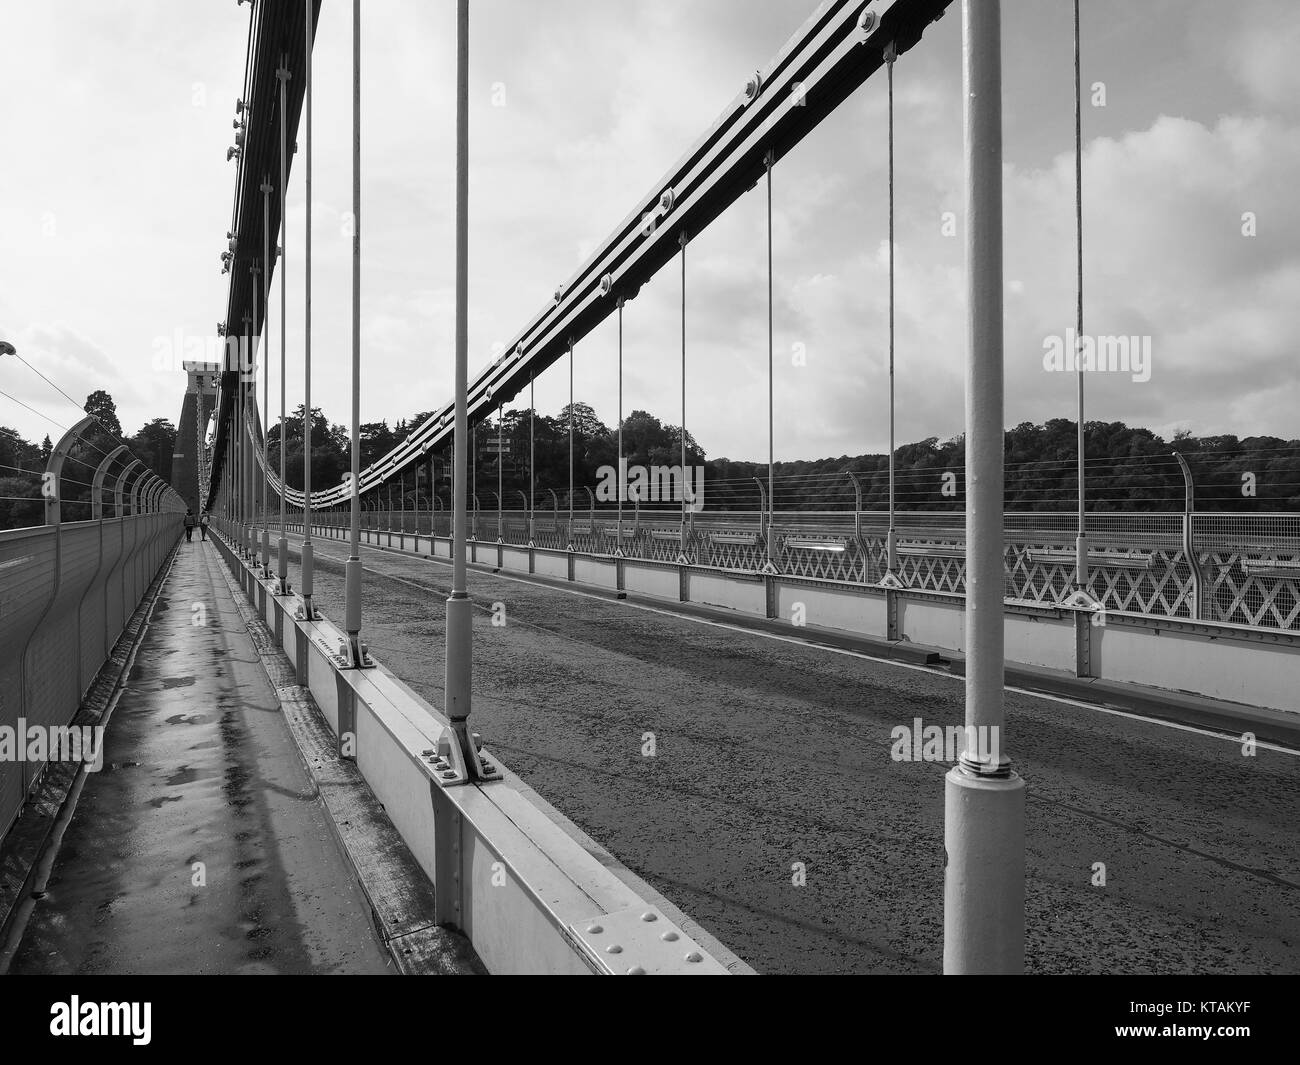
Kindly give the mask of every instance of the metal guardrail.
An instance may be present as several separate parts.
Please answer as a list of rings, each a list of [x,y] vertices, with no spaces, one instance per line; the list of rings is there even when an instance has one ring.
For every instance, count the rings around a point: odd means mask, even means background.
[[[172,510],[0,532],[0,725],[20,734],[26,729],[68,726],[179,534],[183,516]],[[0,837],[6,832],[47,766],[45,759],[30,760],[0,760]]]
[[[1300,632],[1300,514],[1136,513],[1104,512],[1089,515],[1089,591],[1108,610]],[[752,512],[703,512],[685,526],[671,524],[668,512],[624,512],[622,542],[616,540],[617,514],[600,508],[591,515],[584,509],[581,520],[568,524],[564,512],[501,510],[502,541],[510,546],[528,546],[531,519],[533,545],[595,556],[610,554],[616,541],[625,557],[672,562],[683,556],[693,566],[762,572],[768,561],[761,516]],[[887,519],[878,512],[777,512],[774,569],[782,575],[875,586],[885,574]],[[1006,514],[1006,599],[1022,604],[1057,605],[1073,591],[1076,519],[1074,513],[1028,512]],[[961,512],[908,512],[898,515],[899,579],[913,591],[965,592],[965,546]],[[366,511],[365,528],[424,536],[450,536],[450,520],[445,510]],[[497,541],[498,511],[477,511],[471,532],[477,540]],[[1184,522],[1189,519],[1192,551],[1202,582],[1199,597],[1184,544]],[[317,517],[326,524],[335,519],[326,510]]]
[[[101,434],[96,418],[88,415],[69,428],[51,450],[42,482],[45,525],[0,531],[0,726],[18,738],[31,730],[68,726],[182,528],[184,504],[174,490],[130,454],[125,444],[105,451],[94,439]],[[0,759],[0,837],[5,834],[48,765],[45,751],[25,749],[12,759]],[[64,465],[73,460],[86,466],[97,461],[88,499],[65,499]],[[64,521],[64,506],[90,507],[90,520]]]

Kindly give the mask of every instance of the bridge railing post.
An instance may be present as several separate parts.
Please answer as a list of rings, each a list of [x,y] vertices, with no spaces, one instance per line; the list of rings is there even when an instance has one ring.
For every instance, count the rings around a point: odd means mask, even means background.
[[[125,444],[118,446],[103,459],[96,469],[92,482],[92,517],[96,519],[103,519],[103,500],[104,484],[108,471],[112,464],[129,450]]]
[[[1194,480],[1190,466],[1182,453],[1175,451],[1174,456],[1178,463],[1183,476],[1185,489],[1182,522],[1182,551],[1189,567],[1191,584],[1189,610],[1192,620],[1200,620],[1204,615],[1204,595],[1203,576],[1201,571],[1194,538],[1193,516],[1194,512]]]
[[[965,750],[945,781],[944,973],[953,974],[1024,972],[1024,782],[1013,770],[1004,741],[1004,368],[1003,339],[1001,0],[962,0],[964,136],[967,192],[966,237],[967,328],[966,403],[967,494],[966,507],[967,581],[965,604],[966,672]]]

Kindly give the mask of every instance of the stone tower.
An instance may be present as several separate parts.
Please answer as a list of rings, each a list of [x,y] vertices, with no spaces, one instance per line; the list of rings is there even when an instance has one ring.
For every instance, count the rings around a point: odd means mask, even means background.
[[[183,367],[189,376],[178,425],[171,480],[172,485],[194,512],[198,513],[204,501],[209,459],[205,438],[208,423],[216,408],[220,389],[221,367],[219,363],[185,361]]]

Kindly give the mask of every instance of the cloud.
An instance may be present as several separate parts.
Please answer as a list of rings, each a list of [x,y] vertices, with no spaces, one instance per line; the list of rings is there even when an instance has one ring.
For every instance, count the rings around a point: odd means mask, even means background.
[[[1243,434],[1259,430],[1294,434],[1298,203],[1292,193],[1300,160],[1299,12],[1293,5],[1255,0],[1218,33],[1204,31],[1211,4],[1170,5],[1157,20],[1118,4],[1090,6],[1090,25],[1112,28],[1087,55],[1113,102],[1089,116],[1085,167],[1086,323],[1096,332],[1150,332],[1156,359],[1150,384],[1096,377],[1088,383],[1089,416]],[[0,225],[7,238],[0,274],[4,323],[58,370],[50,375],[74,395],[109,388],[128,427],[179,412],[184,378],[150,371],[152,337],[210,332],[227,302],[217,260],[229,218],[234,168],[223,163],[244,57],[247,12],[144,4],[112,11],[70,0],[55,15],[35,4],[16,9],[15,36],[31,45],[8,56],[10,83],[30,86],[32,105],[13,110],[12,141],[32,146],[0,166]],[[493,342],[508,342],[566,279],[809,15],[807,0],[592,4],[589,0],[475,0],[471,74],[470,369],[486,364]],[[777,165],[773,186],[777,455],[792,458],[882,449],[887,438],[887,209],[884,84],[875,78]],[[448,399],[452,375],[454,25],[450,7],[405,0],[366,6],[363,34],[363,421],[395,420]],[[897,438],[947,437],[962,430],[965,332],[959,18],[951,11],[896,68]],[[1067,22],[1033,0],[1005,20],[1007,423],[1074,415],[1074,380],[1041,371],[1042,340],[1074,322],[1073,194]],[[765,192],[762,182],[687,248],[688,424],[709,453],[758,458],[767,453],[767,302]],[[351,207],[351,8],[324,5],[316,45],[313,272],[313,401],[339,422],[349,411],[352,254],[342,220]],[[674,262],[627,307],[625,403],[673,420],[680,405],[680,290]],[[304,178],[301,151],[288,189],[287,405],[296,406],[302,382]],[[578,345],[576,392],[612,424],[617,401],[612,321]],[[538,380],[538,401],[555,409],[568,398],[566,359]],[[270,307],[272,406],[278,407],[279,294]],[[1254,212],[1258,236],[1241,236],[1242,213]],[[955,238],[941,232],[944,211],[959,219]],[[6,391],[22,379],[0,366]],[[152,56],[157,63],[122,63],[120,56]]]

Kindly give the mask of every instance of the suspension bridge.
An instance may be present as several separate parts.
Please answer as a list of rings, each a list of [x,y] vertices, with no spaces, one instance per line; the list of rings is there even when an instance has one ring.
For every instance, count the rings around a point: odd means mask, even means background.
[[[312,376],[340,369],[312,362],[313,50],[321,0],[261,0],[251,5],[245,78],[234,119],[235,190],[216,358],[187,360],[171,477],[162,478],[90,414],[65,427],[40,471],[42,523],[0,531],[0,724],[20,753],[31,736],[85,737],[93,756],[66,758],[50,744],[0,761],[0,828],[5,831],[0,962],[12,972],[303,972],[711,974],[766,972],[1294,972],[1300,923],[1295,814],[1300,732],[1300,512],[1216,508],[1225,491],[1181,451],[1118,463],[1087,458],[1083,357],[1079,357],[1073,495],[1046,498],[1033,487],[1045,464],[1004,462],[1002,22],[998,0],[826,0],[736,96],[483,369],[469,368],[469,3],[457,2],[455,375],[427,415],[386,453],[362,463],[360,391],[394,384],[364,350],[360,4],[353,1],[351,95],[352,169],[349,471],[338,484],[313,481]],[[888,102],[888,464],[868,472],[784,475],[777,460],[772,198],[781,162],[868,83],[885,80]],[[894,383],[894,77],[942,18],[961,20],[963,80],[966,404],[961,464],[896,470]],[[765,202],[768,457],[762,475],[701,481],[688,429],[707,420],[708,398],[691,391],[688,356],[691,242],[758,187]],[[656,276],[679,284],[680,398],[672,450],[634,479],[624,438],[624,312]],[[586,484],[575,448],[576,348],[611,320],[617,331],[613,478]],[[568,383],[559,443],[568,478],[538,478],[536,384],[543,377]],[[304,289],[303,379],[287,379],[287,285]],[[296,164],[306,189],[302,262],[288,257],[289,179]],[[1110,495],[1155,469],[1166,489],[1145,508]],[[1082,168],[1077,170],[1078,336],[1084,336]],[[301,476],[289,470],[289,431],[304,441]],[[526,472],[527,488],[506,488],[506,455]],[[1076,6],[1076,159],[1082,153]],[[0,370],[26,359],[7,343]]]

